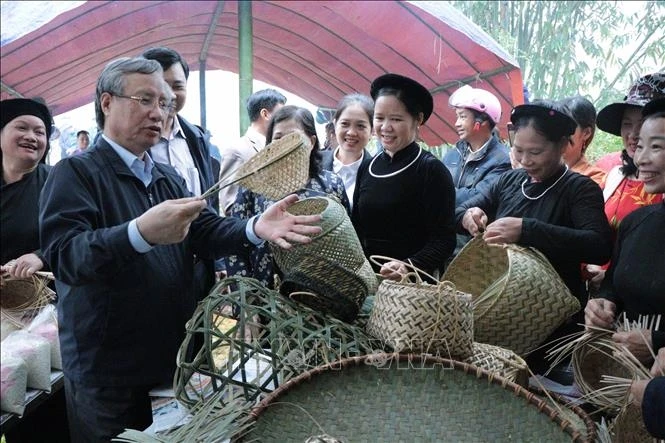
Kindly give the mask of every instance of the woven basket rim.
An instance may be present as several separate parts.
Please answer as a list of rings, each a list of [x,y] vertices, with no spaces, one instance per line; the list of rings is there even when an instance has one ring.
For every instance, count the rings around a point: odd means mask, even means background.
[[[417,363],[429,363],[443,365],[447,368],[462,371],[479,379],[485,379],[489,383],[496,384],[512,392],[543,413],[553,421],[576,442],[594,441],[585,439],[583,435],[567,420],[561,417],[558,411],[549,405],[534,393],[511,381],[485,370],[464,362],[423,354],[378,353],[346,358],[311,369],[287,381],[265,397],[260,403],[251,410],[250,414],[254,420],[258,419],[263,412],[274,402],[292,388],[301,384],[322,373],[330,371],[338,371],[344,368],[358,366],[376,361],[391,361]]]

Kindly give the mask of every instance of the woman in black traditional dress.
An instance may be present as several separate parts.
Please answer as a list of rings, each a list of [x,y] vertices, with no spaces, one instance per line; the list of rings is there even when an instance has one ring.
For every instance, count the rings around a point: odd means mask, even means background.
[[[39,195],[48,175],[50,167],[41,162],[46,154],[52,126],[51,114],[46,106],[33,100],[20,98],[0,101],[2,127],[0,137],[2,172],[2,181],[0,191],[1,258],[2,272],[8,272],[14,278],[26,278],[38,271],[45,270],[46,265],[40,253],[38,221],[38,203]],[[11,260],[15,260],[12,266],[5,266]]]
[[[577,125],[561,105],[547,101],[538,101],[531,104],[517,106],[510,116],[515,129],[513,146],[514,154],[522,168],[505,172],[487,194],[474,197],[456,209],[458,227],[474,235],[482,234],[487,244],[515,244],[536,248],[545,255],[572,293],[585,307],[587,295],[584,281],[581,274],[581,263],[602,264],[610,258],[612,244],[610,228],[605,216],[602,190],[589,177],[570,171],[561,158]],[[574,316],[546,341],[579,330],[583,322],[583,310]],[[543,352],[531,357],[530,365],[535,372],[544,369]]]
[[[398,280],[406,271],[405,266],[397,260],[410,262],[417,267],[429,273],[434,273],[442,268],[453,251],[456,240],[454,225],[455,191],[450,173],[440,160],[420,147],[416,141],[419,127],[426,122],[433,110],[433,99],[428,90],[414,80],[395,74],[385,74],[373,81],[371,87],[371,95],[375,102],[374,113],[374,129],[384,150],[371,161],[367,171],[357,184],[358,200],[353,209],[352,220],[367,256],[380,255],[396,259],[388,262],[380,268],[381,275],[389,279]]]

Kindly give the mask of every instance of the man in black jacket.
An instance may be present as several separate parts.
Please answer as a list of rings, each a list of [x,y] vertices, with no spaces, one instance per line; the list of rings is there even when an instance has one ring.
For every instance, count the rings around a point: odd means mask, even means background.
[[[68,415],[72,442],[108,441],[126,428],[145,429],[152,421],[149,392],[152,387],[172,381],[177,353],[185,334],[185,324],[196,308],[196,293],[192,292],[195,258],[245,253],[251,245],[267,240],[288,248],[290,243],[311,241],[309,235],[320,233],[320,228],[305,225],[319,221],[320,217],[292,216],[286,210],[298,198],[292,195],[270,207],[261,215],[249,220],[218,217],[201,198],[190,195],[181,176],[170,166],[153,162],[146,151],[157,142],[170,106],[171,93],[163,80],[161,67],[157,62],[140,58],[114,60],[106,66],[97,83],[95,106],[97,122],[103,133],[94,147],[82,154],[64,159],[54,166],[44,186],[40,200],[40,238],[43,254],[55,275],[58,297],[58,318]]]

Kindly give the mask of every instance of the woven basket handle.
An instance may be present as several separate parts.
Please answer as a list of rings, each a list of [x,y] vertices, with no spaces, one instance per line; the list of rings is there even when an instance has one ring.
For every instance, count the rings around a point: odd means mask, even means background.
[[[398,262],[406,267],[411,270],[411,271],[402,276],[401,284],[407,282],[410,276],[416,276],[417,280],[419,284],[423,283],[420,277],[421,274],[431,279],[431,280],[435,282],[439,281],[428,273],[420,269],[411,263],[404,262],[404,261],[385,256],[379,255],[372,255],[368,258],[371,262],[380,267],[386,262],[393,261]],[[381,277],[381,273],[375,273],[377,276]],[[384,263],[381,263],[382,260]]]

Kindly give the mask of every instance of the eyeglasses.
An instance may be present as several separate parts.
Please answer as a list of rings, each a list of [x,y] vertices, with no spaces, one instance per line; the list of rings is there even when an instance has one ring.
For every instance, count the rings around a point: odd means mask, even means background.
[[[151,110],[157,105],[161,112],[166,113],[170,113],[175,109],[175,105],[173,103],[157,97],[128,96],[110,93],[112,94],[110,95],[120,98],[130,99],[135,101],[143,107]]]

